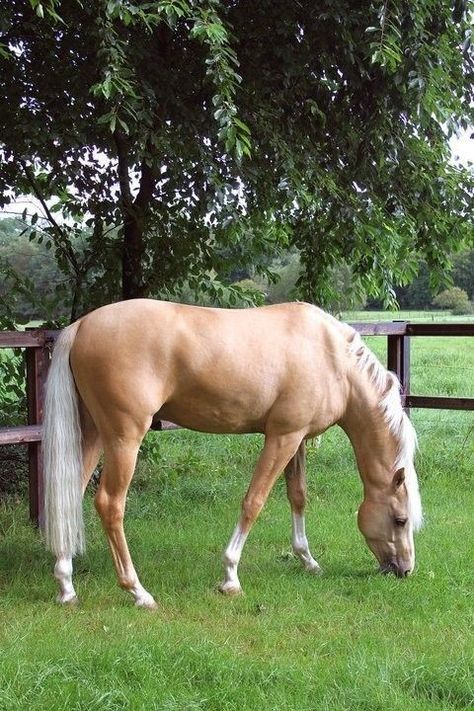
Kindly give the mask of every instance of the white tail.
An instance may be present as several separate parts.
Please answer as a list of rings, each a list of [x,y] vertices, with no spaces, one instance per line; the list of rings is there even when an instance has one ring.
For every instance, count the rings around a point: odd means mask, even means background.
[[[69,354],[80,324],[76,323],[63,330],[56,343],[47,380],[43,432],[43,441],[45,484],[44,530],[47,547],[58,556],[72,556],[83,551],[85,547],[82,511],[82,436],[76,387],[69,364]]]

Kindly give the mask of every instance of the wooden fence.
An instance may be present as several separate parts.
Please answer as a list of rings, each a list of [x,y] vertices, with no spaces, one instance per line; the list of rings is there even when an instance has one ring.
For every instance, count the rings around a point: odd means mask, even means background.
[[[42,420],[45,384],[49,365],[51,351],[58,332],[37,329],[23,332],[11,331],[0,331],[0,348],[25,348],[26,380],[27,408],[27,424],[13,427],[0,427],[0,445],[15,444],[24,444],[28,446],[29,485],[29,508],[31,520],[40,524],[43,495],[43,466],[41,449],[42,429],[41,424]]]
[[[41,517],[43,493],[43,476],[41,447],[43,402],[45,385],[52,347],[59,331],[37,329],[24,332],[10,331],[0,332],[0,348],[25,348],[27,401],[28,407],[28,424],[12,427],[0,427],[0,445],[13,444],[23,444],[28,446],[29,458],[29,507],[31,520],[41,524]],[[403,405],[408,412],[412,408],[430,408],[460,410],[474,410],[474,397],[449,397],[414,395],[410,393],[410,338],[432,336],[474,336],[474,323],[412,323],[403,321],[372,323],[354,323],[350,324],[363,336],[383,336],[387,338],[387,368],[397,375],[401,384]],[[162,423],[154,421],[152,429],[169,429],[177,427],[171,423]]]

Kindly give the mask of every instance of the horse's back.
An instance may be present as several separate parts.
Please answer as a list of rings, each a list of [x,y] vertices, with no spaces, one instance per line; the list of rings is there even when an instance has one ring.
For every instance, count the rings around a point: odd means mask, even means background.
[[[344,340],[336,322],[318,309],[308,304],[292,303],[249,309],[219,309],[140,299],[113,304],[94,311],[82,320],[71,355],[71,361],[78,388],[88,407],[101,409],[106,400],[108,411],[140,412],[150,417],[158,411],[160,417],[188,427],[210,431],[263,431],[272,410],[285,421],[286,415],[304,425],[316,400],[323,401],[332,373],[341,370],[339,341]]]

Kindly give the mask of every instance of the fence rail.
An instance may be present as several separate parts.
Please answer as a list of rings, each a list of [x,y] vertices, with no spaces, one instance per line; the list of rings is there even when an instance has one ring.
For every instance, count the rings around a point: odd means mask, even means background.
[[[28,446],[29,462],[29,504],[31,520],[41,525],[43,492],[43,467],[41,446],[44,391],[52,346],[60,331],[36,329],[23,332],[17,331],[0,331],[0,348],[18,348],[25,349],[27,398],[28,408],[27,424],[13,427],[0,427],[0,445],[15,444],[24,444]],[[413,395],[410,391],[410,337],[443,336],[474,336],[474,323],[414,323],[403,321],[370,323],[361,322],[350,324],[363,336],[383,336],[387,338],[387,368],[395,373],[400,380],[402,393],[402,402],[408,413],[411,408],[429,408],[459,410],[474,410],[474,397],[452,397]],[[174,429],[178,427],[172,423],[154,420],[152,427],[158,430]]]

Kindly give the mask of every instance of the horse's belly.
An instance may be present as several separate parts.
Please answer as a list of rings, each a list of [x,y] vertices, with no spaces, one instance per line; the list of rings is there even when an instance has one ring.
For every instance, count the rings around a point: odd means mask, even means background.
[[[214,402],[203,399],[183,398],[182,400],[169,402],[162,406],[155,416],[156,418],[170,421],[185,428],[210,433],[243,433],[262,432],[264,429],[267,412],[262,412],[262,408],[252,402],[244,403],[236,401],[232,403],[226,402]]]

